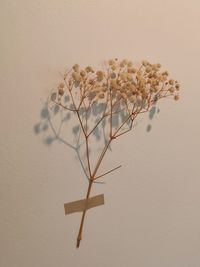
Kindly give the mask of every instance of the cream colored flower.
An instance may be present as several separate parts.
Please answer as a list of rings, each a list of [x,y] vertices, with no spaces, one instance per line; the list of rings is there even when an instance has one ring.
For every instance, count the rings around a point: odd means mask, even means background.
[[[85,68],[86,72],[90,73],[88,72],[94,72],[93,68],[91,66],[88,66]]]
[[[146,69],[147,74],[148,73],[151,72],[152,69],[151,66],[147,66]]]
[[[132,75],[129,73],[128,72],[126,76],[129,81],[132,81],[133,79]]]
[[[174,93],[175,90],[174,87],[171,87],[168,89],[170,93]]]
[[[142,63],[143,66],[147,66],[148,65],[148,61],[147,60],[143,60]]]
[[[137,96],[133,95],[129,98],[131,100],[129,101],[133,103],[136,102],[136,97]]]
[[[133,64],[130,60],[127,64],[127,65],[130,69],[133,65]]]
[[[179,100],[179,95],[175,95],[174,98],[175,101]]]
[[[76,72],[78,72],[80,67],[78,66],[80,65],[76,64],[73,66],[73,70]]]
[[[102,81],[104,77],[104,72],[102,71],[97,71],[96,73],[98,81]]]
[[[64,88],[65,86],[65,84],[64,83],[60,83],[58,87],[59,88]]]
[[[87,73],[83,70],[82,71],[81,69],[80,74],[83,78],[86,74]]]
[[[99,95],[98,93],[98,98],[103,99],[105,97],[104,93],[100,93]]]
[[[81,81],[80,80],[80,74],[76,72],[73,72],[72,75],[73,80],[77,82]]]
[[[59,88],[58,92],[60,96],[63,96],[64,95],[64,91],[63,88]]]
[[[109,65],[111,66],[115,64],[115,60],[112,59],[108,61]]]

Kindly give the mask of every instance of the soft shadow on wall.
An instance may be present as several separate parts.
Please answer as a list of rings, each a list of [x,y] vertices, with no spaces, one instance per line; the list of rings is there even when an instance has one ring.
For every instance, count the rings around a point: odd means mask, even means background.
[[[53,145],[56,142],[60,143],[66,146],[74,151],[75,158],[80,164],[86,178],[88,179],[87,171],[88,172],[87,166],[84,162],[86,159],[86,155],[81,153],[81,149],[84,143],[81,139],[81,129],[80,124],[76,123],[77,122],[77,118],[75,113],[68,110],[63,109],[59,106],[51,102],[49,97],[41,108],[40,117],[37,123],[33,126],[33,130],[36,135],[42,135],[43,144],[49,146]],[[105,131],[106,121],[104,121],[101,130],[98,126],[93,133],[94,140],[93,145],[94,151],[96,148],[97,152],[99,151],[106,142]],[[160,112],[160,109],[153,105],[148,112],[148,122],[145,127],[148,134],[152,129],[153,122],[153,118]],[[104,105],[101,103],[93,105],[90,116],[94,118],[94,116],[98,122],[98,118],[102,113],[104,109]],[[113,119],[113,126],[117,127],[119,125],[120,117],[126,115],[118,113]],[[65,96],[64,101],[67,104],[70,100],[68,96]],[[134,125],[133,130],[139,123],[137,120]],[[84,112],[80,111],[80,115],[84,116]],[[99,145],[99,149],[97,149],[96,143],[100,144]],[[95,183],[103,183],[105,182],[100,182],[95,181]],[[72,103],[69,107],[73,108]],[[112,151],[110,146],[110,151]]]

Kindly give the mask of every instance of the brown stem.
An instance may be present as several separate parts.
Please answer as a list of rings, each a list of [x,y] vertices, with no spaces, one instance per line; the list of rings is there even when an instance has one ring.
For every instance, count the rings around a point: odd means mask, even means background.
[[[121,167],[123,166],[120,165],[114,168],[109,171],[107,171],[107,172],[100,175],[94,178],[94,180],[96,180],[114,171],[120,168]]]
[[[108,148],[112,140],[112,138],[111,138],[104,148],[97,162],[96,166],[92,175],[90,178],[90,179],[86,196],[86,201],[89,198],[93,182],[94,182],[95,178],[95,176],[101,163]],[[82,236],[83,226],[85,218],[86,213],[86,209],[85,209],[82,214],[82,215],[79,231],[77,238],[77,240],[76,247],[79,248],[81,240],[82,240]]]
[[[82,233],[84,221],[86,212],[86,209],[85,209],[82,214],[81,223],[80,222],[79,234],[78,232],[76,247],[79,248],[82,237]],[[91,178],[88,186],[88,188],[86,196],[86,200],[88,199],[90,194],[93,181]]]

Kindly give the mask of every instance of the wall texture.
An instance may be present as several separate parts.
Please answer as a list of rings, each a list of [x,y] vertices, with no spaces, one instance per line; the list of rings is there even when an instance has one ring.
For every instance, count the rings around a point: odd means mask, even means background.
[[[20,1],[0,0],[0,7],[0,56],[0,119],[1,123],[0,150],[0,267],[52,267],[77,266],[116,267],[126,266],[149,267],[200,267],[200,170],[199,166],[200,130],[199,80],[200,60],[200,3],[196,0],[152,0],[120,1],[62,0],[58,1],[50,0]],[[52,140],[50,130],[45,124],[45,114],[42,110],[48,95],[60,79],[59,72],[77,62],[82,65],[101,64],[104,59],[109,59],[114,57],[128,58],[134,61],[145,59],[155,62],[160,62],[182,85],[180,102],[164,101],[159,104],[160,111],[151,122],[152,128],[150,132],[145,131],[149,121],[148,115],[140,118],[134,133],[125,136],[111,149],[103,169],[122,163],[123,168],[105,178],[106,184],[95,184],[92,194],[105,193],[105,205],[89,211],[87,215],[83,241],[79,250],[74,247],[80,219],[80,213],[65,217],[62,203],[82,198],[86,192],[87,183],[74,151],[67,146]],[[44,128],[41,132],[41,124]]]

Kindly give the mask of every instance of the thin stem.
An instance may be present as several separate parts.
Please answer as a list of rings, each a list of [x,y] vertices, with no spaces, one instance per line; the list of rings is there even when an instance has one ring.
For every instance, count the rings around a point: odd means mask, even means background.
[[[89,174],[90,178],[91,176],[91,167],[89,155],[89,146],[88,141],[89,143],[88,137],[85,137],[86,141],[86,154],[88,166]]]
[[[57,102],[58,101],[52,100],[56,105],[60,106],[65,109],[71,111],[75,112],[76,110],[75,109],[71,109],[67,107],[62,104]]]
[[[112,115],[113,117],[112,111],[113,107],[112,102],[112,92],[110,87],[110,137],[112,137]]]
[[[123,132],[117,135],[115,135],[115,139],[116,138],[132,130],[132,126],[131,124],[130,128]]]
[[[121,165],[118,166],[107,172],[94,178],[93,180],[99,179],[100,178],[118,169],[123,166]]]
[[[102,116],[93,128],[89,133],[87,136],[88,138],[92,133],[98,126],[101,122],[107,115],[103,114]]]
[[[98,160],[95,168],[93,172],[91,177],[90,178],[87,192],[86,197],[86,201],[89,198],[92,186],[93,183],[95,178],[94,178],[102,161],[107,150],[112,140],[112,138],[111,137],[108,143],[107,143],[102,152]],[[82,214],[82,215],[79,231],[78,233],[76,247],[79,248],[81,240],[82,240],[82,234],[84,222],[86,213],[86,209],[85,209]]]
[[[95,176],[102,161],[108,148],[110,145],[113,139],[114,138],[110,138],[110,139],[106,145],[105,146],[99,158],[99,160],[98,160],[95,168],[92,175],[92,179],[94,179]]]
[[[113,135],[113,136],[115,139],[117,134],[124,125],[131,117],[131,115],[129,115],[124,121],[121,125],[115,132]]]
[[[79,230],[78,234],[77,239],[76,247],[79,248],[81,240],[82,240],[82,234],[84,221],[86,213],[86,209],[85,209],[82,214],[82,216]],[[90,194],[93,181],[91,179],[88,186],[88,188],[86,196],[86,200],[88,199]]]

